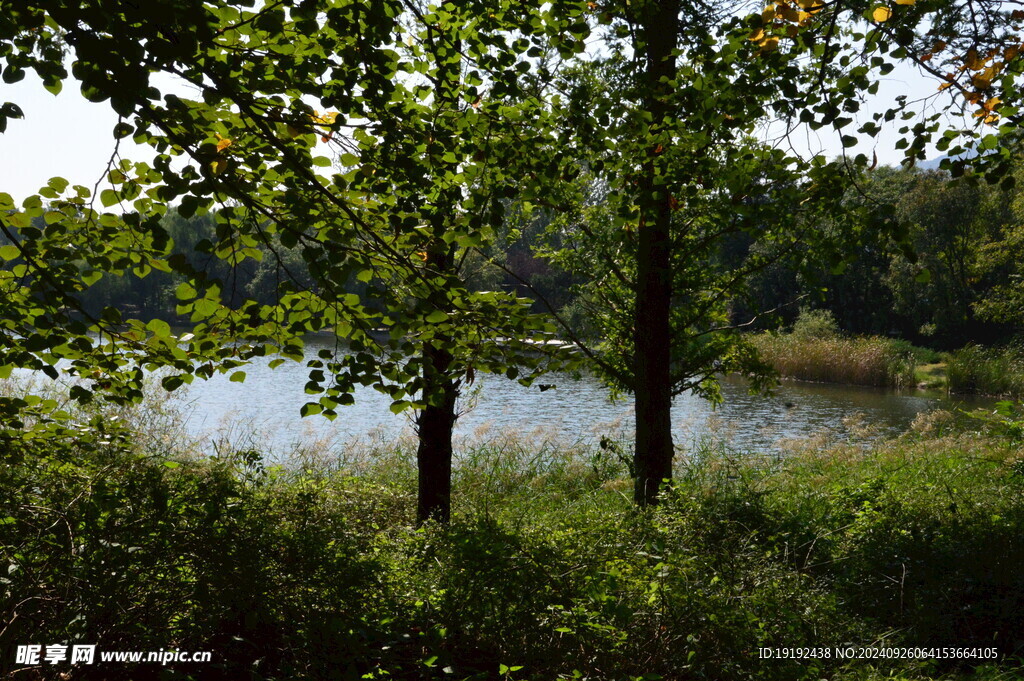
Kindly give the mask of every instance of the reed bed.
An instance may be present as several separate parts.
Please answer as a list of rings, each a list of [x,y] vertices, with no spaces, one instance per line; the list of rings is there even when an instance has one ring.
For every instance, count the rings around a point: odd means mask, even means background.
[[[969,345],[950,354],[947,366],[948,383],[950,392],[955,393],[1024,397],[1024,347],[1012,346],[1001,348],[986,348],[976,345]]]
[[[915,360],[912,353],[895,341],[880,337],[808,337],[795,334],[764,333],[753,337],[753,343],[764,360],[784,378],[812,381],[895,388],[907,388],[915,385]]]

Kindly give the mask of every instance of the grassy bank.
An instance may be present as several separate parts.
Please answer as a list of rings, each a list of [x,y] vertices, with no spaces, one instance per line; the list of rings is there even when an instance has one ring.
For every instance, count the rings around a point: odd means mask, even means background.
[[[108,650],[209,650],[215,659],[207,665],[103,665],[76,667],[75,678],[92,679],[653,679],[753,679],[1012,678],[1024,638],[1024,454],[1018,445],[980,435],[945,432],[949,422],[939,415],[919,420],[917,432],[867,451],[853,447],[800,446],[782,460],[735,456],[710,444],[679,463],[677,488],[655,512],[636,513],[629,503],[629,482],[615,447],[606,449],[497,437],[467,448],[456,470],[456,518],[450,528],[413,529],[414,456],[402,442],[344,451],[344,460],[313,451],[294,469],[267,467],[253,450],[203,460],[152,448],[167,437],[119,439],[112,431],[99,440],[6,444],[0,486],[3,605],[0,674],[11,672],[13,645],[84,641]],[[831,647],[842,645],[996,647],[1000,663],[757,659],[761,647]],[[56,678],[67,669],[43,666],[42,677]]]
[[[1019,347],[985,348],[975,345],[969,345],[950,354],[947,369],[950,392],[958,393],[1024,397],[1024,349]]]

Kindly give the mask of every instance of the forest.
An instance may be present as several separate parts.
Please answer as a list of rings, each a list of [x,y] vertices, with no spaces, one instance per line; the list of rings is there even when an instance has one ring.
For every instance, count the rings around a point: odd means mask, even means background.
[[[996,0],[795,0],[707,3],[696,0],[558,0],[540,5],[493,0],[154,0],[138,3],[9,0],[0,14],[0,77],[8,85],[32,76],[50,94],[69,86],[117,115],[101,183],[86,188],[58,175],[25,199],[0,191],[0,616],[0,674],[23,679],[395,679],[652,681],[656,679],[1014,679],[1024,670],[1024,349],[1024,212],[1019,112],[1024,8]],[[738,451],[725,439],[678,440],[673,411],[683,397],[721,404],[727,379],[768,400],[781,379],[854,384],[913,397],[918,390],[990,396],[981,408],[920,409],[901,434],[858,436],[857,412],[842,415],[844,438],[829,429],[770,450]],[[281,462],[257,436],[208,450],[188,433],[173,394],[221,376],[244,385],[261,365],[298,365],[308,379],[295,407],[304,418],[344,419],[360,391],[373,390],[413,423],[413,437],[305,447]],[[456,437],[461,405],[482,373],[545,392],[554,376],[591,375],[632,404],[631,432],[584,441],[524,436],[536,414],[518,413],[520,429],[471,442]],[[886,95],[881,87],[898,68],[927,84],[926,96]],[[16,101],[0,104],[0,133],[9,134],[24,113]],[[894,134],[899,167],[877,162],[881,134]],[[148,147],[152,161],[126,160],[121,146]]]

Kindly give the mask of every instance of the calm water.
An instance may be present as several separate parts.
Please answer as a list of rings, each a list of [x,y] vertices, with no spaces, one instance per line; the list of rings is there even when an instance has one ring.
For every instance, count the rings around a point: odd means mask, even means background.
[[[706,400],[687,394],[676,399],[673,416],[675,442],[684,446],[709,436],[725,439],[735,450],[765,452],[779,451],[786,440],[830,433],[843,438],[855,431],[843,419],[861,413],[860,423],[882,435],[902,433],[919,413],[966,403],[963,398],[951,399],[940,393],[897,393],[885,390],[823,384],[785,383],[771,397],[751,396],[742,380],[727,377],[723,383],[724,403],[715,410]],[[339,416],[333,423],[319,416],[300,418],[299,408],[313,397],[303,394],[308,372],[302,364],[288,362],[271,371],[265,361],[245,367],[246,382],[233,384],[224,374],[207,381],[196,380],[182,397],[188,413],[188,428],[193,435],[209,435],[226,430],[237,434],[257,432],[260,447],[282,456],[301,444],[320,439],[340,443],[354,439],[388,439],[412,432],[410,417],[389,412],[390,399],[370,389],[359,390],[354,406],[339,408]],[[557,375],[545,380],[558,386],[544,393],[497,376],[479,376],[472,396],[461,401],[464,414],[458,422],[457,436],[473,439],[508,430],[524,436],[554,436],[564,440],[597,440],[601,435],[630,436],[634,427],[632,399],[610,401],[608,392],[595,377],[579,380]],[[321,348],[317,340],[308,341],[309,357]],[[964,404],[989,404],[991,400]]]

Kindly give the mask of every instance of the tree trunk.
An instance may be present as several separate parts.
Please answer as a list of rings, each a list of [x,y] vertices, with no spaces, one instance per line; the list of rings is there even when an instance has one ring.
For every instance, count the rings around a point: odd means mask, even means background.
[[[449,522],[451,513],[451,482],[453,449],[452,438],[456,418],[455,405],[459,387],[449,374],[452,358],[448,351],[427,345],[424,349],[424,387],[423,394],[428,403],[416,418],[419,444],[417,453],[418,475],[418,496],[417,523],[421,525],[430,519],[444,524]]]
[[[635,479],[634,500],[639,506],[656,504],[662,481],[671,478],[674,452],[671,430],[670,317],[672,288],[670,227],[672,210],[669,189],[663,182],[658,155],[663,152],[663,142],[652,138],[640,180],[641,223],[638,227],[637,279],[634,350],[636,440],[634,458]],[[641,10],[643,49],[646,59],[644,76],[646,92],[643,107],[652,114],[652,137],[663,128],[661,124],[671,113],[669,80],[674,79],[676,68],[674,55],[679,9],[679,0],[645,2]]]

